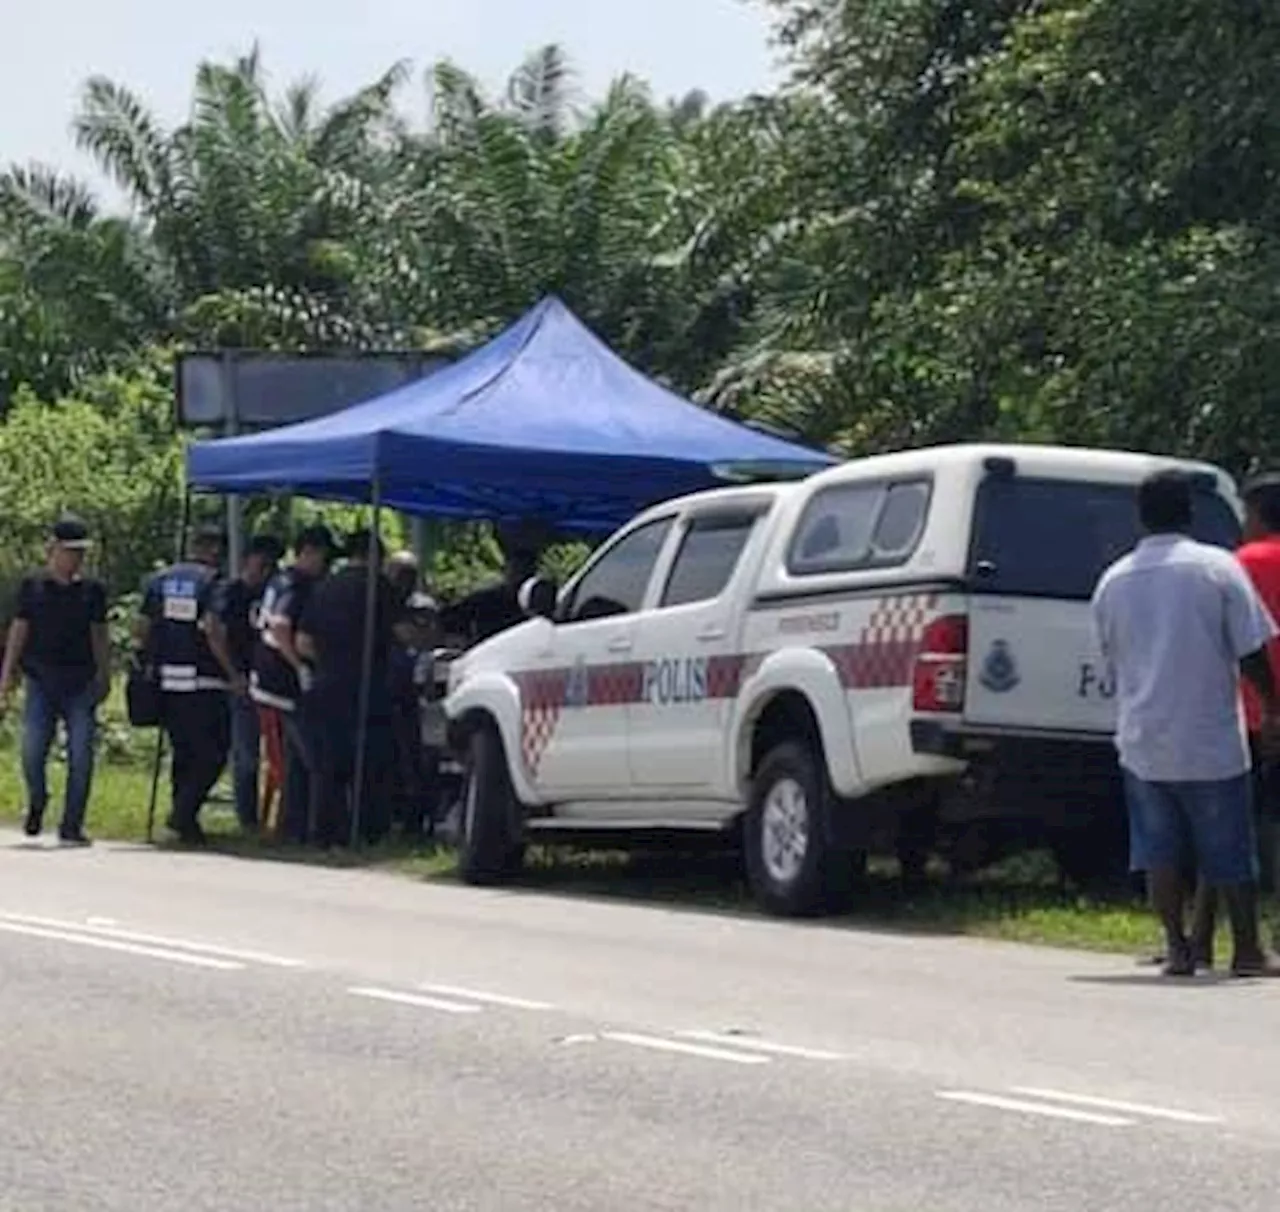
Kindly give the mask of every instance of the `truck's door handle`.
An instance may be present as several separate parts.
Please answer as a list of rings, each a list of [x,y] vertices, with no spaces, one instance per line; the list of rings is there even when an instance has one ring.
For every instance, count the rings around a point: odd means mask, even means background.
[[[632,642],[630,638],[626,637],[620,637],[611,641],[608,645],[608,651],[618,653],[631,651],[632,646]]]
[[[723,639],[727,633],[725,628],[720,626],[708,626],[697,633],[697,639],[701,641],[711,641]]]

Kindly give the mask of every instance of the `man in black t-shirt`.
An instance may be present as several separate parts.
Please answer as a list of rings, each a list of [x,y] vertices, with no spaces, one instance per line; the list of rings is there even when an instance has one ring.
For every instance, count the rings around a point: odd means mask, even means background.
[[[323,845],[340,844],[346,837],[347,805],[354,787],[357,741],[361,725],[359,707],[370,574],[376,578],[373,655],[369,691],[362,803],[363,831],[369,840],[377,840],[387,831],[389,806],[384,791],[391,763],[389,665],[392,631],[396,616],[394,590],[381,573],[382,547],[370,531],[354,532],[347,546],[348,564],[314,591],[298,623],[299,650],[314,662],[314,680],[303,709],[316,758],[312,783],[312,809],[317,839]]]
[[[517,546],[508,551],[502,581],[475,591],[442,611],[439,622],[443,632],[462,641],[465,647],[476,644],[524,621],[525,617],[518,600],[519,591],[524,582],[538,573],[538,553],[530,547]]]
[[[267,585],[259,610],[258,642],[253,653],[250,693],[268,735],[278,729],[283,739],[284,760],[283,783],[283,833],[288,840],[304,843],[309,835],[312,757],[309,738],[301,717],[302,682],[310,680],[310,668],[297,647],[297,625],[315,588],[327,574],[336,546],[332,533],[322,524],[301,530],[295,545],[295,559],[291,566],[277,573]]]
[[[25,833],[34,837],[41,833],[48,797],[46,766],[59,719],[66,725],[68,756],[67,794],[58,836],[65,844],[88,844],[83,827],[92,782],[97,705],[106,697],[110,682],[106,591],[101,582],[82,576],[85,554],[90,544],[87,528],[79,519],[67,516],[54,525],[49,541],[47,569],[22,581],[16,615],[9,632],[0,675],[0,714],[7,707],[20,669],[26,680],[23,728],[22,763],[28,798]]]
[[[242,828],[249,831],[257,829],[259,813],[259,760],[261,737],[257,707],[247,692],[259,622],[258,611],[268,581],[274,574],[284,546],[272,535],[259,535],[251,539],[238,578],[221,582],[215,595],[211,626],[220,629],[232,665],[243,680],[230,698],[231,757],[236,813]]]

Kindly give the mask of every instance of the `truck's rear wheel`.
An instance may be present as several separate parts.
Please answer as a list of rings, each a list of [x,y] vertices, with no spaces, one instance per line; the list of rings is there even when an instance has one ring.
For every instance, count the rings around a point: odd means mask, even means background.
[[[506,881],[518,873],[523,861],[524,853],[519,807],[512,786],[502,741],[494,725],[485,724],[475,729],[469,740],[460,818],[459,870],[467,884],[492,885]]]
[[[810,915],[831,907],[839,883],[846,884],[850,865],[847,858],[832,849],[828,836],[828,815],[833,798],[824,771],[810,748],[802,743],[789,741],[778,745],[763,758],[753,778],[744,831],[744,848],[748,879],[756,900],[770,913],[791,916]]]

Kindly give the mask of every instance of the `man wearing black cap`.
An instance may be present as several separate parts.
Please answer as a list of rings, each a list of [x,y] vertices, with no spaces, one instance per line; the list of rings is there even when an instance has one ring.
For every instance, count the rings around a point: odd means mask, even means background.
[[[277,573],[268,584],[259,611],[258,642],[254,651],[250,695],[257,706],[268,738],[278,729],[283,739],[283,832],[288,841],[306,842],[309,832],[312,757],[308,734],[301,717],[302,686],[310,680],[311,670],[297,646],[297,626],[315,588],[326,576],[337,545],[328,527],[314,524],[303,529],[296,538],[294,563]]]
[[[217,629],[241,682],[230,700],[232,769],[236,813],[242,828],[249,832],[257,829],[259,814],[259,762],[261,738],[257,708],[247,692],[258,625],[259,608],[267,582],[274,574],[283,550],[280,540],[271,535],[258,535],[251,539],[238,577],[220,583],[210,623],[211,629]]]
[[[41,833],[48,796],[45,766],[59,719],[65,724],[68,747],[68,771],[65,806],[58,833],[65,844],[88,844],[83,828],[92,780],[97,705],[107,696],[110,678],[105,589],[101,582],[81,575],[89,542],[87,527],[77,518],[66,516],[54,525],[49,539],[47,569],[22,581],[16,615],[10,629],[0,673],[0,715],[8,705],[20,669],[26,678],[22,762],[28,798],[25,833],[34,837]]]
[[[323,845],[340,844],[347,836],[347,803],[354,786],[358,734],[363,724],[366,734],[361,826],[366,837],[374,841],[386,832],[388,804],[381,792],[391,760],[390,731],[389,657],[395,614],[394,591],[381,572],[383,546],[369,530],[359,530],[349,537],[346,566],[315,590],[298,623],[299,650],[314,662],[315,677],[305,708],[316,756],[312,786],[312,801],[317,840]],[[370,576],[375,577],[372,666],[370,673],[368,714],[362,722],[359,713]]]
[[[205,840],[198,816],[226,764],[231,736],[227,691],[244,692],[244,678],[231,659],[222,629],[214,625],[213,611],[224,547],[222,532],[214,528],[200,528],[192,540],[187,559],[155,575],[145,586],[141,611],[135,626],[135,641],[142,662],[157,669],[161,699],[161,721],[171,743],[172,812],[166,824],[184,843],[199,844]]]

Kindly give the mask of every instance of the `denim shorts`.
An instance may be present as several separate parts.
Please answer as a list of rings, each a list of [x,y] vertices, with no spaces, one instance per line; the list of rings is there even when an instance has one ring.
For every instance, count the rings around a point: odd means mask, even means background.
[[[1130,866],[1134,872],[1148,872],[1155,867],[1194,868],[1210,885],[1219,886],[1255,882],[1258,874],[1252,779],[1248,774],[1220,782],[1147,782],[1125,770],[1124,779],[1130,826]]]

